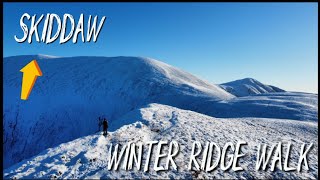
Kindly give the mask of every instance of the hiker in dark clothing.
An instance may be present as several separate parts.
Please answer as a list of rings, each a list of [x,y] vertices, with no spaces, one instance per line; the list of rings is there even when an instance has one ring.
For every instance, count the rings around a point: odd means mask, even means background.
[[[107,135],[108,123],[106,119],[105,117],[102,123],[103,125],[103,135]]]

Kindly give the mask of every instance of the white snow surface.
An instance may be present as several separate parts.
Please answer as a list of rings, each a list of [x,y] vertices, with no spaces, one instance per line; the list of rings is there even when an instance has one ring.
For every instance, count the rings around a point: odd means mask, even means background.
[[[204,81],[188,73],[159,61],[148,58],[132,57],[73,57],[63,58],[40,55],[26,55],[3,58],[4,70],[4,112],[3,116],[4,126],[4,168],[31,156],[45,149],[76,138],[93,133],[98,130],[97,120],[99,116],[105,116],[111,121],[134,109],[153,102],[167,104],[182,108],[188,109],[193,102],[208,99],[215,101],[230,99],[235,97],[217,86]],[[37,60],[43,75],[37,79],[28,100],[23,102],[20,98],[22,74],[19,70],[33,59]]]
[[[191,110],[214,117],[227,118],[243,118],[252,117],[308,121],[318,121],[318,95],[314,94],[288,92],[263,94],[238,98],[222,89],[217,85],[211,84],[184,71],[159,61],[150,58],[132,57],[53,57],[46,55],[8,57],[3,59],[4,71],[4,89],[3,124],[4,160],[3,164],[5,168],[35,155],[48,148],[97,132],[98,128],[98,116],[106,116],[110,123],[109,130],[114,131],[123,126],[119,118],[131,111],[142,107],[150,103],[164,104],[187,110]],[[42,70],[43,76],[38,77],[34,87],[27,101],[22,101],[20,97],[22,74],[19,70],[35,58]]]
[[[201,101],[200,104],[194,106],[200,107],[200,109],[193,108],[198,112],[215,117],[231,118],[242,117],[254,117],[273,118],[290,119],[294,120],[311,121],[318,121],[318,94],[295,92],[278,92],[274,93],[269,93],[247,96],[235,98],[228,100],[224,100],[212,103],[212,102]]]
[[[293,179],[301,178],[306,179],[318,179],[318,127],[317,122],[312,122],[278,119],[252,118],[215,118],[194,112],[160,104],[151,104],[143,108],[132,111],[122,117],[116,121],[123,126],[105,137],[98,133],[80,138],[43,151],[39,154],[14,165],[4,170],[4,178],[64,178],[68,179],[83,178],[91,179],[104,178],[202,178],[226,178],[230,179],[239,178],[259,178],[268,179],[270,178]],[[154,152],[151,160],[149,172],[143,172],[144,163],[142,163],[142,170],[135,169],[128,171],[124,170],[120,167],[118,171],[107,169],[109,155],[108,152],[111,143],[125,145],[127,142],[144,143],[150,140],[166,140],[169,142],[175,139],[180,145],[180,152],[175,160],[179,170],[173,170],[156,172],[153,170],[154,160]],[[187,171],[188,159],[191,150],[193,141],[200,141],[204,147],[207,141],[218,143],[222,147],[225,143],[230,142],[236,144],[240,139],[249,143],[241,149],[241,152],[247,154],[239,161],[239,165],[245,170],[235,172],[232,170],[225,171],[221,170],[220,165],[214,170],[210,172],[199,171]],[[290,162],[289,166],[294,167],[298,164],[299,150],[302,143],[315,143],[308,156],[309,170],[307,171],[304,165],[300,174],[296,171],[285,172],[278,169],[271,173],[270,169],[258,171],[255,170],[255,165],[257,146],[260,142],[269,145],[276,144],[280,141],[285,145],[291,141],[293,150],[290,155]],[[165,165],[165,159],[160,161],[160,165]],[[144,162],[147,154],[144,150],[143,162]],[[282,153],[286,152],[284,147]]]
[[[238,80],[237,80],[226,83],[221,84],[220,86],[228,92],[238,97],[253,95],[260,94],[278,92],[284,92],[284,90],[274,86],[264,84],[255,79],[251,78],[246,78]]]

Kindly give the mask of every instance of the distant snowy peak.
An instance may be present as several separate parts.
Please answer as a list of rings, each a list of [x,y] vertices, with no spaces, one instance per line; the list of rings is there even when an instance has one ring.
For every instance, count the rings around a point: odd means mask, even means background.
[[[267,85],[260,82],[255,79],[251,78],[247,78],[243,79],[237,80],[222,84],[219,86],[228,92],[238,97],[253,95],[268,93],[281,92],[285,92],[284,90],[277,87],[271,85]]]

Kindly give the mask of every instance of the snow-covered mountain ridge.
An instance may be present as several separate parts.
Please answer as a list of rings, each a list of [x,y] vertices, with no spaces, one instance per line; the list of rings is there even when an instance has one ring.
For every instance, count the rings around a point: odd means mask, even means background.
[[[3,113],[4,139],[4,167],[8,167],[13,164],[37,154],[43,150],[77,138],[95,133],[98,129],[98,117],[103,116],[107,117],[110,123],[110,130],[114,131],[122,126],[118,119],[129,112],[151,103],[157,103],[169,105],[182,109],[194,111],[214,117],[252,117],[275,118],[314,121],[318,119],[318,106],[317,95],[312,94],[283,92],[278,94],[264,94],[238,98],[222,89],[217,85],[211,84],[184,71],[159,61],[148,58],[132,57],[56,57],[45,55],[28,55],[3,58],[4,71],[3,75],[4,95]],[[22,74],[19,70],[35,58],[44,74],[37,80],[28,100],[23,102],[20,97]]]
[[[104,178],[110,178],[114,179],[123,178],[218,178],[238,179],[243,178],[250,179],[254,178],[265,179],[275,178],[294,179],[300,178],[307,179],[318,179],[318,143],[317,139],[318,133],[318,126],[316,122],[307,122],[291,120],[256,118],[237,118],[225,119],[215,118],[191,111],[182,110],[174,107],[158,104],[151,104],[146,107],[129,112],[115,122],[123,125],[118,129],[110,133],[108,137],[104,137],[99,133],[82,137],[77,139],[43,151],[38,155],[14,165],[4,171],[4,178],[64,178],[68,179],[83,178],[93,179]],[[152,156],[149,171],[138,170],[135,168],[127,171],[122,168],[118,170],[108,170],[108,160],[109,156],[108,151],[111,143],[124,145],[129,142],[144,143],[151,140],[156,141],[165,140],[169,141],[176,140],[180,145],[180,153],[174,158],[179,170],[175,170],[155,172],[153,168],[155,156]],[[187,170],[189,153],[191,152],[192,142],[199,141],[204,146],[206,142],[216,142],[221,147],[227,142],[235,143],[240,140],[247,142],[247,146],[242,149],[242,153],[247,154],[238,162],[245,171],[223,171],[220,166],[211,172],[199,171],[199,172]],[[256,171],[255,166],[257,145],[261,143],[269,145],[278,144],[276,143],[281,142],[285,145],[290,142],[293,144],[290,157],[290,167],[295,167],[298,161],[301,143],[314,144],[308,156],[309,172],[304,165],[301,172],[293,171],[286,172],[278,170],[274,172],[267,170]],[[143,164],[145,164],[147,153],[143,153]],[[167,161],[163,160],[158,164],[164,166]],[[283,154],[286,152],[284,148]]]
[[[84,135],[92,134],[98,130],[98,125],[97,121],[99,116],[105,116],[112,122],[127,112],[147,104],[155,102],[166,104],[185,109],[192,108],[191,104],[197,101],[211,100],[216,101],[230,99],[235,97],[217,86],[202,80],[186,72],[159,61],[148,58],[132,57],[71,57],[65,58],[39,55],[7,57],[3,59],[4,71],[4,112],[3,116],[4,124],[4,148],[5,152],[4,167],[8,166],[54,145],[69,141]],[[22,74],[19,70],[35,58],[44,74],[37,79],[28,100],[23,102],[20,97]]]

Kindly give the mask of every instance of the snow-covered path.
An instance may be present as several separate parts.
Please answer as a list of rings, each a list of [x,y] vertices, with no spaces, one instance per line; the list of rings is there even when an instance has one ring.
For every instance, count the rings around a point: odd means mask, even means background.
[[[105,137],[98,133],[93,135],[86,136],[44,151],[38,155],[14,165],[4,171],[4,178],[74,178],[176,178],[281,178],[318,178],[318,141],[318,127],[317,122],[307,122],[290,120],[255,118],[232,118],[228,119],[220,118],[215,118],[191,111],[183,110],[169,106],[157,104],[151,104],[144,108],[132,111],[125,115],[116,122],[123,125],[122,127]],[[126,171],[121,168],[117,171],[107,169],[108,161],[108,153],[111,143],[124,145],[130,142],[140,142],[144,143],[151,140],[156,141],[165,140],[170,141],[174,140],[178,142],[180,146],[180,152],[175,160],[179,170],[174,170],[157,172],[153,171],[154,157],[151,157],[150,172],[143,172],[144,163],[142,163],[142,170],[138,171],[135,167],[132,171]],[[242,151],[247,154],[239,163],[245,170],[236,172],[231,170],[227,171],[222,171],[219,167],[211,172],[207,173],[203,171],[199,172],[191,171],[186,170],[193,141],[200,141],[204,146],[207,141],[215,142],[222,147],[225,143],[230,142],[235,143],[240,140],[246,141],[248,145],[243,147]],[[296,166],[299,156],[299,149],[302,143],[315,143],[308,157],[309,167],[308,172],[303,165],[302,172],[299,173],[295,171],[285,172],[278,170],[271,172],[269,168],[267,171],[255,171],[255,165],[256,153],[258,143],[264,143],[270,145],[278,143],[280,140],[285,145],[290,142],[294,145],[290,157],[290,166]],[[147,154],[145,151],[143,158],[143,162],[145,161]],[[166,161],[160,161],[160,165],[164,165]]]

